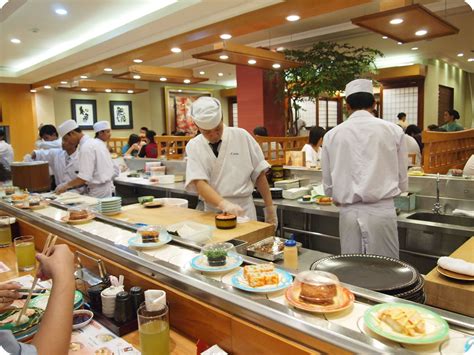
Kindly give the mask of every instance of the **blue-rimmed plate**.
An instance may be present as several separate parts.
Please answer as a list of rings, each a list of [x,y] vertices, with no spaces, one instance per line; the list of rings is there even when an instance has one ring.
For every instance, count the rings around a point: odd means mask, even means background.
[[[287,272],[283,270],[279,269],[275,269],[275,271],[279,277],[279,283],[276,285],[270,285],[258,287],[251,287],[247,282],[244,277],[243,272],[243,268],[233,276],[231,280],[232,286],[240,289],[245,291],[257,293],[266,293],[279,291],[284,289],[288,287],[292,284],[293,280],[292,276]]]
[[[228,255],[226,260],[226,264],[222,266],[210,266],[205,255],[200,254],[194,257],[191,261],[191,266],[195,269],[199,271],[208,272],[224,272],[232,270],[241,265],[243,261],[242,257],[238,255],[234,254]]]
[[[141,240],[141,236],[137,235],[129,239],[128,244],[130,247],[134,247],[138,248],[147,249],[157,248],[162,246],[168,243],[172,240],[172,237],[165,231],[160,231],[159,240],[159,242],[153,243],[143,243]]]

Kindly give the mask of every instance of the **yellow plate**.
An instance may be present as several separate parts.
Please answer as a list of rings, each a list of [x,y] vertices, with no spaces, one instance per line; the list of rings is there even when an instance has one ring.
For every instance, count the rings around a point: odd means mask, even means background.
[[[330,305],[322,305],[314,304],[302,301],[299,297],[301,290],[302,289],[298,286],[293,285],[287,289],[285,294],[287,302],[296,308],[311,312],[318,313],[330,313],[339,312],[351,307],[354,302],[355,298],[352,292],[347,289],[343,287],[337,287],[337,295],[334,299],[334,304]]]
[[[87,218],[75,220],[69,220],[69,217],[67,216],[62,217],[61,220],[63,222],[74,225],[77,224],[82,224],[87,223],[94,219],[96,217],[92,214],[90,214]]]
[[[458,273],[445,269],[439,266],[437,266],[437,271],[444,276],[445,276],[452,279],[464,281],[474,281],[474,276],[471,276]]]

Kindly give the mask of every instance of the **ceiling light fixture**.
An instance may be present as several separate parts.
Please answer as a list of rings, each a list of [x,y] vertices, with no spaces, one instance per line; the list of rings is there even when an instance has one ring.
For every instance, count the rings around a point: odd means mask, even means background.
[[[51,89],[51,86],[50,85],[46,85],[45,84],[44,89]]]
[[[220,72],[218,74],[219,78],[220,77],[224,76],[224,74]]]
[[[300,16],[298,15],[290,15],[286,17],[286,20],[292,22],[294,22],[300,20]]]
[[[459,53],[458,52],[457,57],[463,57],[464,55],[464,53]]]
[[[276,51],[280,52],[285,50],[285,48],[283,47],[278,47],[277,46]]]
[[[221,33],[220,38],[224,40],[228,40],[232,38],[232,35],[225,33],[223,34],[222,35]]]
[[[104,71],[107,72],[111,72],[114,70],[111,68],[104,68]]]
[[[414,51],[420,49],[417,47],[413,47],[410,49]]]
[[[167,79],[166,77],[165,77],[161,77],[159,80],[163,82],[168,80]]]
[[[396,25],[400,24],[404,22],[404,20],[400,18],[396,18],[391,20],[390,19],[390,24],[395,25]]]
[[[80,78],[82,79],[86,79],[89,77],[86,75],[81,75]]]
[[[106,94],[107,93],[111,93],[113,91],[110,89],[105,89]]]
[[[127,71],[114,75],[113,78],[132,80],[138,77],[143,81],[160,82],[166,81],[168,83],[182,84],[185,79],[190,80],[190,83],[194,84],[200,82],[206,81],[209,79],[201,76],[195,77],[192,69],[174,68],[145,65],[132,65],[128,67]]]
[[[89,90],[86,88],[81,88],[82,93],[83,92],[87,92]]]
[[[427,30],[421,29],[423,30],[419,30],[415,32],[415,35],[418,36],[423,36],[427,34],[428,32]]]
[[[138,63],[138,64],[143,62],[143,60],[139,59],[134,59],[133,61],[134,63]]]
[[[199,74],[201,75],[205,75],[205,71],[200,71]]]
[[[139,75],[133,75],[133,79],[137,80],[141,79],[141,76]]]
[[[55,13],[59,15],[63,16],[68,14],[68,11],[66,9],[62,8],[59,8],[55,10]]]
[[[13,38],[9,41],[12,43],[16,44],[20,44],[21,42],[21,40],[17,38]]]
[[[132,90],[128,90],[127,93],[132,94],[135,92]]]
[[[183,82],[186,84],[188,84],[192,81],[188,79],[184,79]]]
[[[30,91],[31,93],[35,93],[38,91],[35,89],[31,89]]]
[[[176,53],[180,53],[182,50],[181,49],[177,47],[173,47],[172,49],[171,47],[171,52]]]
[[[474,10],[474,0],[463,0],[472,8],[470,9]]]
[[[61,81],[60,83],[64,85],[68,84],[68,82],[66,81]]]
[[[253,65],[257,63],[258,62],[254,59],[250,59],[246,62],[248,62],[248,64]]]
[[[229,56],[227,55],[221,55],[218,57],[222,60],[226,60],[229,59]]]
[[[474,60],[474,58],[470,58],[466,61],[471,62],[473,62]]]
[[[397,42],[398,45],[402,45],[404,43],[400,42]]]
[[[386,36],[382,36],[382,39],[388,39],[388,37]]]
[[[281,65],[277,63],[276,63],[271,66],[275,69],[277,69],[281,68]]]

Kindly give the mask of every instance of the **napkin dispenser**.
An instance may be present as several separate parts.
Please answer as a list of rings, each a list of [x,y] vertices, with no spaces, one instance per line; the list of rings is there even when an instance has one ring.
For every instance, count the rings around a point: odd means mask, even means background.
[[[407,212],[415,210],[416,206],[416,194],[414,193],[402,193],[402,194],[394,198],[394,203],[396,208],[398,208],[402,211]]]

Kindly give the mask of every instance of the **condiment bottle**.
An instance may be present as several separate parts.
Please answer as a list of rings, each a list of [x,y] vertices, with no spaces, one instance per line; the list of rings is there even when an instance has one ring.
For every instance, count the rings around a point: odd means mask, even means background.
[[[131,287],[130,292],[130,294],[132,299],[132,303],[135,316],[137,311],[140,306],[145,300],[144,296],[144,292],[141,287],[137,286]]]
[[[284,246],[284,267],[290,269],[296,270],[298,267],[298,251],[297,249],[296,242],[294,239],[294,235],[292,234],[289,239],[285,241]]]
[[[131,296],[128,292],[122,291],[117,294],[115,304],[114,320],[119,323],[124,323],[130,320],[134,317],[134,313]]]

